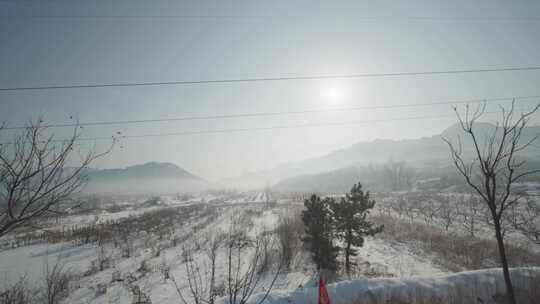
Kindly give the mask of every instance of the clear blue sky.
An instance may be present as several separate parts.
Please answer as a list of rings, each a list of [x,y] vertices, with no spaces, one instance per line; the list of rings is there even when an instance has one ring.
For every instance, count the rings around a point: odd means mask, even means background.
[[[193,1],[3,1],[0,6],[0,87],[32,86],[286,76],[472,69],[518,66],[540,66],[540,22],[520,19],[540,16],[540,1]],[[540,95],[540,71],[481,74],[383,78],[372,78],[154,87],[80,89],[0,92],[0,120],[15,126],[41,113],[50,122],[69,122],[70,115],[85,121],[166,118],[183,116],[312,109],[369,105],[402,104],[460,99]],[[271,168],[278,164],[318,156],[362,140],[381,138],[414,138],[438,133],[455,121],[451,118],[433,120],[389,122],[366,125],[132,139],[123,141],[122,146],[95,165],[102,167],[119,167],[150,161],[166,161],[175,163],[208,179],[217,179],[250,171]],[[451,114],[450,106],[420,108],[360,111],[274,117],[145,124],[126,126],[85,128],[85,136],[107,136],[119,131],[127,135],[228,128],[261,127],[291,124],[377,119],[413,116]],[[32,15],[184,15],[295,16],[290,18],[216,18],[212,19],[136,18],[25,18]],[[409,20],[402,17],[431,17],[440,20]],[[370,20],[361,17],[397,17]],[[458,20],[461,18],[481,18],[476,20]]]

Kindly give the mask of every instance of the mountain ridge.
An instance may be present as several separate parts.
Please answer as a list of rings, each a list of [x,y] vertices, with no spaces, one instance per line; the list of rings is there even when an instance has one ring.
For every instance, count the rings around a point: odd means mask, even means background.
[[[458,123],[454,123],[438,134],[421,138],[396,140],[390,139],[376,139],[369,141],[360,141],[343,148],[332,151],[323,155],[298,162],[279,165],[270,170],[256,172],[252,172],[248,175],[228,180],[229,185],[241,184],[244,179],[254,185],[275,184],[282,180],[299,176],[318,174],[349,167],[356,167],[376,163],[383,163],[391,161],[403,161],[416,166],[425,166],[431,164],[447,165],[450,158],[450,150],[443,138],[455,141],[459,135],[462,140],[465,155],[471,155],[473,149]],[[477,122],[474,129],[485,137],[496,129],[494,124],[484,122]],[[540,134],[540,126],[531,126],[524,129],[522,138],[526,140]],[[538,159],[540,154],[537,148],[534,152],[528,151],[523,156],[534,159]]]
[[[209,183],[202,178],[172,163],[166,162],[148,162],[122,168],[102,169],[90,169],[85,173],[89,180],[83,192],[94,193],[140,194],[154,194],[184,192],[196,192],[208,188]]]
[[[204,181],[204,179],[170,162],[157,162],[153,161],[124,167],[124,168],[91,169],[88,173],[90,179],[95,178],[186,178]]]

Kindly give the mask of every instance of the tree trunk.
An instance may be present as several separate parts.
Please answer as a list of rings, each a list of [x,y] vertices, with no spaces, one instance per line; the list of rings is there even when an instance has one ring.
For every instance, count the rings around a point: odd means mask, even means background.
[[[216,262],[215,253],[212,253],[211,270],[210,286],[209,297],[209,304],[214,304],[215,296],[215,274]]]
[[[345,251],[345,264],[347,275],[350,276],[350,249],[351,245],[349,242]]]
[[[516,301],[512,284],[510,276],[508,264],[504,243],[503,237],[501,231],[500,220],[494,218],[495,230],[496,234],[496,238],[498,246],[501,263],[503,269],[503,273],[506,286],[507,292],[508,303],[512,304],[516,304]]]
[[[347,243],[345,251],[345,266],[347,274],[349,277],[350,279],[350,272],[351,268],[350,261],[351,247],[353,239],[353,235],[352,230],[349,226],[346,237],[346,243]]]

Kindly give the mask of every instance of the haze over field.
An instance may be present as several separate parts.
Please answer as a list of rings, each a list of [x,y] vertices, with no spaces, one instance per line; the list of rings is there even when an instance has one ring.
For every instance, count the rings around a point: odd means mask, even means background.
[[[390,164],[403,162],[410,168],[419,171],[413,180],[436,178],[455,174],[455,169],[449,166],[450,154],[444,138],[456,140],[460,137],[466,143],[464,153],[469,158],[474,157],[474,149],[457,123],[445,129],[441,134],[414,139],[394,140],[377,140],[354,143],[350,146],[313,158],[279,165],[269,170],[249,172],[236,177],[212,181],[208,181],[185,170],[171,163],[150,162],[145,164],[132,166],[121,169],[89,170],[87,174],[90,182],[85,191],[91,193],[154,193],[197,192],[202,190],[222,187],[234,189],[255,190],[270,186],[277,190],[300,191],[318,191],[339,192],[348,190],[350,180],[362,180],[372,188],[381,189],[388,186],[376,178],[373,168],[386,166]],[[519,154],[521,157],[535,164],[540,162],[540,147],[533,146]],[[479,137],[485,138],[491,134],[495,128],[493,124],[484,123],[477,126]],[[529,141],[540,133],[540,127],[527,127],[523,132],[523,141]]]
[[[201,0],[74,0],[32,1],[0,0],[0,304],[479,304],[537,304],[540,297],[540,53],[540,1],[464,0],[337,0],[215,1]]]

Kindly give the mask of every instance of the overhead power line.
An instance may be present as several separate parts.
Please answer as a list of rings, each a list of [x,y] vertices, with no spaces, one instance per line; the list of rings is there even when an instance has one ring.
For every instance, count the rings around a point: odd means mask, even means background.
[[[232,133],[252,131],[264,131],[284,129],[313,128],[311,127],[341,126],[388,122],[401,121],[422,120],[444,118],[455,117],[455,114],[446,114],[444,115],[431,115],[385,119],[365,120],[356,121],[336,122],[311,123],[303,124],[296,124],[276,126],[264,127],[238,128],[218,129],[194,131],[187,131],[164,133],[143,134],[135,135],[123,135],[115,137],[119,139],[146,138],[155,137],[162,137],[179,136],[192,135],[209,134]],[[81,140],[87,141],[104,140],[111,139],[111,137],[94,137],[92,138],[81,138]],[[488,115],[495,114],[500,114],[500,111],[490,111],[483,113]]]
[[[114,15],[109,15],[22,15],[2,16],[2,18],[11,19],[243,19],[248,20],[255,19],[322,19],[337,18],[339,17],[321,16],[312,16],[290,15],[172,15],[174,14],[166,15]]]
[[[77,15],[59,14],[55,15],[35,14],[33,15],[6,15],[0,17],[6,19],[100,19],[178,19],[183,20],[188,19],[207,19],[240,20],[276,19],[283,20],[309,20],[348,19],[370,21],[404,21],[459,22],[536,22],[540,21],[540,17],[486,17],[482,16],[462,17],[426,16],[363,16],[341,15],[337,16],[325,15],[180,15],[176,14],[160,15],[143,15],[139,14],[135,15]]]
[[[400,121],[423,120],[455,117],[455,114],[448,114],[444,115],[429,115],[409,117],[405,117],[386,119],[364,120],[357,121],[335,122],[310,123],[302,124],[294,124],[277,126],[263,127],[230,128],[224,129],[217,129],[173,132],[163,133],[141,134],[110,136],[92,137],[80,138],[76,141],[86,141],[117,140],[125,139],[146,138],[181,136],[191,135],[214,134],[233,133],[255,131],[265,131],[285,129],[294,129],[318,127],[355,125],[375,123]],[[483,113],[487,115],[496,114],[500,114],[500,111],[489,111]],[[13,142],[2,142],[0,145],[8,145],[13,144]],[[51,142],[62,142],[66,139],[55,139]]]
[[[356,125],[365,124],[387,122],[402,121],[421,120],[447,118],[455,117],[455,114],[447,114],[445,115],[431,115],[385,119],[365,120],[356,121],[336,122],[309,123],[303,124],[295,124],[275,126],[265,127],[256,127],[236,128],[218,129],[187,131],[161,133],[141,134],[110,136],[92,137],[81,138],[77,141],[91,141],[110,140],[114,139],[118,140],[125,139],[146,138],[165,137],[193,135],[212,134],[233,133],[253,131],[265,131],[285,129],[293,129],[319,127]],[[500,114],[500,111],[490,111],[483,113],[487,115],[494,114]],[[13,143],[7,142],[3,143],[0,143],[0,145],[8,145]],[[62,138],[57,140],[52,140],[55,142],[63,142]]]
[[[250,78],[237,78],[205,80],[185,80],[157,82],[136,82],[114,83],[81,84],[77,85],[65,85],[33,86],[9,87],[0,88],[0,91],[14,91],[37,90],[72,89],[93,88],[128,87],[157,86],[188,85],[207,84],[225,84],[240,83],[263,82],[286,81],[311,80],[336,79],[352,79],[359,78],[382,77],[422,76],[435,75],[460,74],[500,72],[527,71],[536,71],[540,70],[540,66],[526,66],[522,67],[510,67],[496,68],[474,69],[446,70],[432,71],[408,72],[370,73],[347,74],[325,75],[308,75],[296,76],[274,77]]]
[[[514,100],[517,102],[529,99],[539,99],[540,95],[533,95],[531,96],[501,97],[494,98],[478,99],[452,100],[432,102],[422,103],[385,105],[347,107],[324,109],[301,110],[293,111],[260,112],[232,114],[190,116],[170,118],[154,119],[122,120],[70,123],[66,123],[46,124],[42,127],[55,128],[85,126],[98,126],[115,125],[132,124],[162,122],[187,121],[205,120],[226,119],[239,118],[258,117],[275,116],[307,114],[334,112],[342,112],[364,110],[389,109],[404,108],[434,106],[471,103],[492,102],[508,102]],[[14,130],[27,128],[24,126],[15,126],[11,127],[4,127],[4,130]]]

